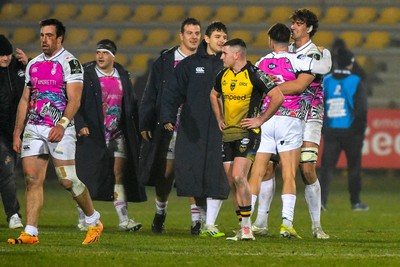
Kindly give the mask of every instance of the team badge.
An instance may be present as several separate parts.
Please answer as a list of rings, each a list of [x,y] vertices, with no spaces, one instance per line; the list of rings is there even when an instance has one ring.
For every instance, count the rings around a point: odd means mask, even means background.
[[[230,88],[232,92],[235,88],[236,84],[237,83],[233,82],[230,84]]]

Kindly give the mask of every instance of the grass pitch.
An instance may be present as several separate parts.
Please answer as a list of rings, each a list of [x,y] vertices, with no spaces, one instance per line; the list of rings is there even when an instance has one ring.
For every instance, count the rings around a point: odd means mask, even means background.
[[[288,240],[279,237],[281,203],[280,196],[281,180],[277,178],[277,189],[271,209],[269,224],[270,237],[258,237],[252,242],[230,242],[222,238],[217,239],[194,237],[190,235],[190,209],[187,198],[177,198],[174,190],[171,194],[166,223],[166,233],[162,235],[152,235],[151,225],[155,210],[153,187],[147,188],[149,202],[141,203],[130,203],[129,210],[130,216],[143,223],[144,227],[140,232],[132,233],[118,232],[118,219],[111,202],[95,202],[96,209],[100,211],[105,230],[98,245],[81,246],[85,234],[76,230],[77,214],[74,202],[70,198],[69,194],[60,187],[55,180],[47,180],[45,191],[45,205],[40,218],[40,243],[36,245],[7,245],[7,238],[18,237],[20,230],[8,230],[3,210],[0,210],[0,266],[173,266],[353,266],[399,266],[400,262],[399,189],[400,179],[387,177],[384,172],[378,174],[364,176],[362,200],[370,206],[370,210],[366,212],[355,212],[350,209],[349,196],[347,189],[347,178],[338,175],[333,182],[328,211],[322,213],[322,224],[325,231],[332,237],[328,240],[316,240],[312,238],[310,219],[304,197],[304,186],[299,182],[294,226],[303,240]],[[219,228],[229,236],[235,235],[231,231],[239,227],[230,198],[223,205],[217,221]],[[20,180],[19,197],[24,217],[24,184]]]

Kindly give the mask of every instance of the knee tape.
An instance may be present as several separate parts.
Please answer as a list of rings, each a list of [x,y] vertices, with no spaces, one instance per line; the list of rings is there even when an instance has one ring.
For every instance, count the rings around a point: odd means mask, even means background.
[[[312,147],[308,147],[310,148],[302,148],[301,151],[300,163],[316,163],[318,159],[318,148]]]
[[[68,180],[72,182],[72,188],[68,191],[70,191],[73,197],[77,197],[83,193],[85,189],[85,185],[80,181],[76,174],[75,166],[73,165],[68,165],[70,166],[66,166],[56,167],[55,170],[59,181],[63,181],[64,179]]]

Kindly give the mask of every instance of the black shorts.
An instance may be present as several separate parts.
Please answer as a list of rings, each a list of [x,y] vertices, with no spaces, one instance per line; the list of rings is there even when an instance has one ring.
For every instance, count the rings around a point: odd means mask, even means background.
[[[260,144],[260,135],[249,135],[251,136],[229,142],[223,142],[223,149],[222,153],[223,157],[223,162],[228,162],[233,161],[235,157],[244,157],[249,159],[253,162],[257,151]]]

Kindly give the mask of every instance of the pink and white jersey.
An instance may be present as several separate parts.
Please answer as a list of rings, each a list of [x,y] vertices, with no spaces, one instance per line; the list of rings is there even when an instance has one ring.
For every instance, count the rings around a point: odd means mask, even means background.
[[[102,94],[102,100],[104,123],[104,132],[105,140],[108,141],[116,139],[122,136],[122,131],[120,127],[120,122],[122,111],[123,88],[118,71],[114,68],[111,74],[106,74],[100,70],[96,67],[96,72],[99,78]]]
[[[277,81],[278,84],[288,81],[295,80],[300,73],[311,73],[312,63],[314,59],[307,57],[302,57],[298,58],[295,53],[282,52],[278,53],[272,52],[261,58],[255,65],[268,74],[276,77],[280,80]],[[285,99],[281,106],[275,114],[278,116],[287,116],[301,119],[305,119],[312,99],[309,95],[302,93],[303,94],[291,95],[285,95]],[[263,102],[262,112],[267,108],[271,100],[267,95]]]
[[[25,83],[30,89],[30,98],[28,116],[28,124],[41,125],[52,127],[57,124],[62,117],[68,101],[66,91],[66,83],[83,82],[83,69],[79,61],[73,55],[63,48],[57,54],[50,58],[46,58],[43,53],[30,61],[27,66]]]
[[[312,99],[309,112],[308,112],[306,120],[322,121],[324,116],[324,105],[323,101],[324,97],[323,84],[323,75],[316,75],[316,77],[306,90],[305,93],[310,95],[308,96],[313,98]],[[289,51],[296,53],[297,56],[305,56],[314,58],[318,59],[322,56],[316,45],[310,40],[300,48],[296,49],[293,43],[289,45]]]

